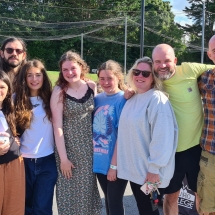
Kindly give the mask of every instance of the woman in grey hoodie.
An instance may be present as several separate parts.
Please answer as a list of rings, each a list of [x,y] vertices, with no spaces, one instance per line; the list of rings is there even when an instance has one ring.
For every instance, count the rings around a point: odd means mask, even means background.
[[[140,215],[155,215],[159,214],[158,208],[153,206],[150,196],[143,193],[140,188],[145,182],[154,184],[155,183],[160,182],[159,188],[163,188],[167,187],[173,175],[175,162],[174,158],[177,144],[178,131],[176,119],[170,103],[167,97],[162,91],[162,86],[158,79],[154,76],[151,59],[147,57],[143,57],[135,62],[135,63],[128,73],[128,84],[133,88],[136,93],[133,97],[128,100],[123,109],[120,118],[118,133],[117,176],[120,178],[130,181],[131,186],[138,208]]]

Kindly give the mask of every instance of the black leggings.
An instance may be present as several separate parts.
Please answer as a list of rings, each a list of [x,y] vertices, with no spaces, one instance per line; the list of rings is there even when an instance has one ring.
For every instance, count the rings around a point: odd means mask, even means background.
[[[105,196],[105,200],[106,210],[107,215],[124,215],[123,198],[124,193],[126,188],[127,182],[127,180],[125,180],[117,178],[117,180],[115,181],[111,181],[107,180],[107,175],[99,174],[97,174],[97,177],[101,187],[103,191]]]
[[[131,188],[135,198],[139,212],[140,215],[159,215],[159,212],[158,207],[156,210],[156,206],[153,210],[152,203],[150,197],[150,193],[149,195],[145,195],[140,189],[140,187],[143,185],[136,184],[132,182],[130,182]],[[162,187],[159,191],[161,195],[163,194],[164,190]]]

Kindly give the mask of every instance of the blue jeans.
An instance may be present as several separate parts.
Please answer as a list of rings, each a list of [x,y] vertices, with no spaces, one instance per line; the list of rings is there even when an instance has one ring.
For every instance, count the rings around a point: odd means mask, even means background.
[[[26,181],[26,187],[25,210],[25,215],[52,215],[52,207],[53,201],[54,187],[56,183],[57,177],[57,171],[55,158],[54,154],[52,154],[47,156],[35,159],[36,158],[24,158],[25,167]]]

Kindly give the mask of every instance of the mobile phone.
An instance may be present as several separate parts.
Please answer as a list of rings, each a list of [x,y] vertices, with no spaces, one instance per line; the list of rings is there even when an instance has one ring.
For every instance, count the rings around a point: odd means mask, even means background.
[[[142,193],[143,191],[147,196],[149,193],[148,184],[146,183],[142,185],[140,189],[141,189]]]

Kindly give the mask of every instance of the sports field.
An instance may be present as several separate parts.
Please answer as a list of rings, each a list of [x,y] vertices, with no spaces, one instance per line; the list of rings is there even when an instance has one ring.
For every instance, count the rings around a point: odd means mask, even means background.
[[[59,72],[55,71],[48,71],[48,75],[52,83],[52,86],[54,86],[57,79],[59,75]],[[97,74],[88,74],[87,77],[88,77],[92,80],[95,81],[97,81]]]

